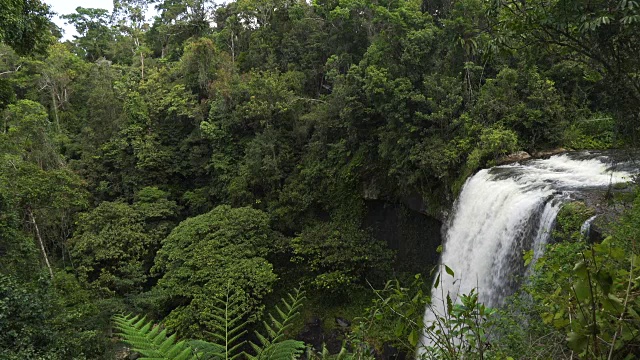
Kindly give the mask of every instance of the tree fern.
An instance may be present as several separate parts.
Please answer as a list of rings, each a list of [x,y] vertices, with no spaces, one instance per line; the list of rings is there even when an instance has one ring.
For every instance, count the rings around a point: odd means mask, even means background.
[[[299,289],[295,289],[294,294],[288,294],[289,301],[282,299],[284,307],[275,306],[276,316],[269,314],[268,316],[271,324],[263,322],[266,332],[266,336],[256,331],[255,334],[261,345],[256,344],[252,342],[250,344],[256,352],[256,356],[246,355],[250,360],[288,360],[297,358],[304,352],[305,346],[304,342],[290,339],[284,340],[286,330],[291,327],[293,319],[299,314],[298,310],[302,306],[302,302],[304,298],[303,293]]]
[[[139,360],[185,360],[200,359],[199,355],[184,341],[180,341],[176,342],[176,335],[167,336],[167,330],[158,325],[154,325],[152,322],[138,316],[114,316],[114,320],[115,326],[124,342],[132,346],[132,350],[144,356]]]

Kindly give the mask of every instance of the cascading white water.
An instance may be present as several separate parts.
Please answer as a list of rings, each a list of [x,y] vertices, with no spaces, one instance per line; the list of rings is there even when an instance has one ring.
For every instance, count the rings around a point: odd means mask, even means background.
[[[586,220],[582,225],[580,231],[581,235],[588,238],[590,234],[591,230],[591,225],[593,222],[598,216],[599,215],[593,215],[593,216]]]
[[[632,174],[626,171],[616,171],[605,156],[589,153],[578,153],[571,155],[561,155],[542,160],[535,160],[482,170],[467,180],[455,205],[444,239],[444,246],[440,262],[454,270],[455,277],[444,274],[440,277],[440,286],[432,291],[432,304],[425,313],[425,325],[435,321],[434,313],[444,314],[447,293],[455,303],[458,294],[468,294],[475,288],[479,295],[479,301],[490,307],[499,306],[514,290],[518,280],[525,272],[522,256],[524,250],[534,249],[534,261],[542,255],[549,238],[551,229],[562,203],[571,197],[572,193],[588,189],[606,188],[612,184],[629,181]],[[421,343],[428,346],[432,343],[427,335],[423,335]]]

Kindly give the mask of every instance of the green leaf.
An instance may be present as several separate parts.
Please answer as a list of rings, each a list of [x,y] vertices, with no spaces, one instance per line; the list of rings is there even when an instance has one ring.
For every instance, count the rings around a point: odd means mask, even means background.
[[[417,345],[419,338],[419,336],[416,330],[412,330],[408,337],[408,340],[411,346],[414,347]]]
[[[591,298],[591,293],[590,286],[588,280],[579,280],[573,287],[576,297],[578,301],[582,302]]]
[[[584,261],[579,261],[579,262],[575,264],[573,270],[577,277],[581,279],[586,279],[587,277],[587,269],[586,265]]]
[[[605,271],[599,271],[599,272],[595,274],[595,278],[602,291],[606,296],[610,293],[612,285],[613,285],[613,278],[610,273],[609,273]]]
[[[403,334],[405,327],[405,325],[403,321],[398,321],[395,328],[394,333],[395,336],[399,338]]]
[[[446,273],[453,277],[454,277],[454,272],[451,268],[446,265],[444,265]]]
[[[380,311],[376,311],[374,315],[374,318],[379,321],[381,321],[383,319],[383,315]]]
[[[640,320],[640,316],[633,307],[629,307],[627,311],[635,320]]]
[[[624,309],[623,301],[612,293],[609,293],[606,300],[602,301],[603,308],[608,311],[618,314]]]
[[[574,332],[570,332],[567,337],[567,341],[570,348],[575,351],[579,353],[583,351],[586,347],[588,343],[588,339],[585,335],[578,333]]]

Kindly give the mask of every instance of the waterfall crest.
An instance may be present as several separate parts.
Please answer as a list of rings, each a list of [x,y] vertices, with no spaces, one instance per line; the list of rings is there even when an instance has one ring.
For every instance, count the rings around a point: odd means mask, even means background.
[[[623,166],[613,166],[607,157],[599,153],[579,153],[559,155],[543,160],[535,160],[496,167],[480,171],[467,180],[456,202],[445,232],[441,263],[454,270],[456,276],[441,275],[439,288],[432,292],[432,307],[440,314],[444,313],[443,297],[449,295],[455,303],[458,294],[467,294],[476,288],[479,295],[479,301],[490,307],[499,306],[516,288],[518,278],[525,274],[522,252],[533,248],[534,260],[541,256],[550,237],[550,232],[562,203],[570,199],[572,194],[589,189],[605,189],[615,183],[630,181],[631,173],[622,170]],[[424,315],[425,325],[435,321],[434,313],[428,308]],[[431,344],[430,338],[423,334],[422,344]]]

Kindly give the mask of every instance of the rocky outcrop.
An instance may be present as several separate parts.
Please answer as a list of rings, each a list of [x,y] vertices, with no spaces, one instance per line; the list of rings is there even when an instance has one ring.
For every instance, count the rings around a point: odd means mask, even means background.
[[[562,148],[556,148],[554,149],[544,150],[536,152],[533,153],[533,157],[536,158],[547,158],[552,156],[555,155],[567,152],[569,150]]]
[[[522,161],[534,158],[546,158],[550,157],[554,155],[560,154],[568,151],[567,149],[561,148],[555,148],[557,149],[544,150],[536,152],[532,154],[524,151],[519,151],[500,158],[496,161],[496,165],[502,165]]]
[[[502,165],[525,160],[532,158],[530,154],[524,151],[518,151],[520,152],[513,153],[508,155],[501,158],[496,161],[496,165]]]

